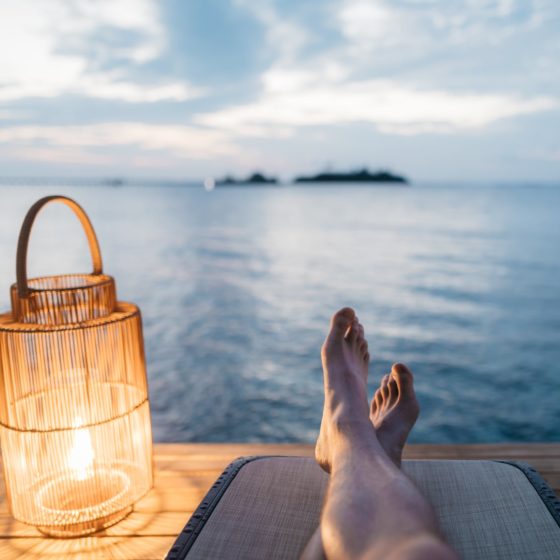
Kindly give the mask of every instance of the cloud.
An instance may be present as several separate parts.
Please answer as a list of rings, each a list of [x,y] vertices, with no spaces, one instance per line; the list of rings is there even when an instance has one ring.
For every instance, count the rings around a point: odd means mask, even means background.
[[[277,62],[284,63],[293,62],[304,47],[307,44],[310,30],[285,14],[281,15],[270,0],[260,0],[256,2],[252,0],[235,0],[235,4],[240,7],[247,10],[265,27],[266,33],[266,42],[269,49],[275,51],[277,58]]]
[[[411,37],[417,44],[422,27],[412,14],[403,13],[382,2],[374,2],[362,0],[344,1],[337,11],[336,17],[342,34],[348,42],[367,50],[374,48],[386,47],[401,43],[405,38]]]
[[[75,80],[71,79],[69,72],[64,80],[59,75],[56,80],[51,80],[46,83],[21,81],[17,84],[0,85],[0,101],[12,101],[24,98],[41,97],[55,97],[61,95],[81,95],[94,98],[118,100],[133,103],[147,103],[161,101],[182,101],[199,96],[203,93],[202,89],[191,87],[179,82],[174,82],[157,85],[147,85],[135,83],[111,77],[111,74],[104,74],[77,76]]]
[[[171,80],[158,83],[144,83],[127,79],[126,71],[132,66],[152,61],[163,53],[166,43],[166,32],[160,22],[157,3],[153,0],[97,0],[93,2],[86,0],[21,0],[0,3],[0,101],[11,101],[29,97],[53,97],[66,94],[73,94],[132,102],[149,102],[165,100],[180,101],[199,95],[200,91],[183,82]],[[111,41],[103,41],[104,32],[117,37]]]
[[[237,153],[237,149],[230,141],[228,136],[222,132],[178,125],[153,125],[135,122],[115,122],[86,125],[66,126],[15,126],[0,129],[0,143],[6,143],[19,158],[26,157],[33,160],[37,155],[41,161],[58,161],[63,159],[60,154],[74,154],[82,158],[91,158],[90,162],[103,163],[103,157],[86,149],[100,149],[120,147],[128,147],[135,151],[163,151],[176,158],[186,158],[208,159]]]
[[[161,4],[156,0],[23,0],[0,3],[0,101],[11,101],[0,112],[3,160],[55,162],[62,167],[69,161],[99,166],[115,163],[124,170],[145,167],[167,169],[166,160],[182,170],[185,159],[202,161],[201,168],[275,165],[282,150],[292,153],[291,164],[295,170],[304,154],[318,150],[318,158],[356,158],[378,142],[386,161],[411,161],[431,143],[445,148],[445,134],[469,144],[469,133],[482,130],[501,120],[535,114],[535,118],[508,124],[509,136],[486,150],[484,157],[505,160],[503,154],[529,142],[525,127],[532,122],[537,132],[535,144],[546,145],[544,135],[552,135],[559,112],[541,117],[537,114],[560,108],[560,89],[554,65],[560,54],[554,23],[558,16],[557,0],[465,0],[460,7],[444,0],[329,0],[319,3],[238,0],[187,10],[174,3]],[[212,73],[221,75],[220,87],[204,90],[194,87],[191,82],[214,84]],[[243,37],[245,41],[225,41],[227,25],[236,29],[231,37]],[[383,135],[426,136],[403,142]],[[503,135],[504,127],[493,127],[487,135]],[[187,107],[176,103],[195,97],[200,99]],[[338,142],[346,130],[347,152]],[[240,51],[250,44],[254,59]],[[357,131],[361,139],[354,141],[348,130]],[[219,22],[211,31],[203,22]],[[122,104],[153,103],[149,106],[126,106]],[[556,151],[545,157],[557,162]],[[229,75],[219,64],[231,66]],[[238,73],[237,62],[246,69]],[[103,99],[103,103],[81,98]]]
[[[471,0],[459,11],[447,2],[433,0],[427,10],[424,2],[387,2],[380,0],[344,0],[332,3],[330,9],[331,25],[337,27],[344,40],[311,54],[305,52],[307,40],[301,24],[279,14],[270,2],[248,3],[237,0],[255,14],[266,28],[269,43],[277,46],[277,58],[261,77],[262,90],[254,101],[195,116],[196,124],[223,130],[242,136],[290,136],[300,126],[326,126],[353,123],[371,123],[381,133],[405,135],[450,133],[483,128],[499,120],[536,113],[560,107],[560,97],[548,94],[522,94],[510,88],[492,90],[486,82],[482,86],[452,87],[424,77],[414,69],[403,75],[394,69],[394,62],[414,59],[450,49],[478,48],[480,42],[501,40],[513,32],[539,25],[548,1],[536,0],[522,14],[511,0]],[[289,42],[289,33],[295,38]]]
[[[516,3],[511,0],[470,0],[463,2],[459,9],[455,3],[439,0],[431,1],[427,7],[425,2],[391,2],[384,0],[344,0],[333,5],[334,18],[353,52],[361,51],[371,54],[378,54],[382,51],[406,47],[411,49],[410,54],[414,56],[420,52],[435,51],[452,46],[484,44],[496,44],[515,33],[538,27],[544,20],[550,4],[550,0],[532,0],[528,2]]]
[[[367,122],[376,126],[380,131],[395,134],[415,134],[429,132],[449,132],[460,129],[470,129],[484,127],[500,119],[538,112],[560,106],[560,100],[543,96],[525,98],[504,94],[462,93],[448,92],[444,90],[423,90],[387,80],[349,81],[320,81],[318,76],[301,70],[291,74],[283,72],[281,79],[269,73],[267,79],[268,86],[261,98],[252,103],[226,109],[197,117],[196,122],[209,127],[251,134],[251,130],[271,129],[278,127],[285,131],[286,127],[333,125],[358,122]]]

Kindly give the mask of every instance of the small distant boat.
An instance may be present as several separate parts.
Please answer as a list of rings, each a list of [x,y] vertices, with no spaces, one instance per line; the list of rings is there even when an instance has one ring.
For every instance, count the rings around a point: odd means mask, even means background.
[[[106,179],[101,183],[104,185],[116,187],[121,186],[125,184],[124,180],[120,178],[108,178],[110,179]]]

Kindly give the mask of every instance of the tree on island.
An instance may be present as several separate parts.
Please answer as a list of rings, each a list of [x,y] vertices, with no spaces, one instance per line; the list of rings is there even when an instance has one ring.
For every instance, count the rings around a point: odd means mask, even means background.
[[[259,172],[255,172],[249,176],[245,179],[236,179],[230,175],[226,175],[223,179],[216,180],[216,186],[233,185],[243,185],[274,184],[278,183],[277,177],[268,177],[263,174]]]
[[[408,180],[404,176],[397,175],[385,170],[382,170],[372,173],[366,168],[351,172],[325,172],[310,176],[299,176],[294,179],[295,183],[316,182],[373,182],[396,183],[407,184]]]

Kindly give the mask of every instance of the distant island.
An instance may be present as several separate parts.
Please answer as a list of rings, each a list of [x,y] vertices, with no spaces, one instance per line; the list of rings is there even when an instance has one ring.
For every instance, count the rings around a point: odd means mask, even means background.
[[[379,170],[375,172],[371,172],[366,168],[348,172],[331,172],[329,171],[310,176],[297,176],[292,182],[297,183],[385,183],[408,184],[408,179],[404,177],[390,172],[386,170]],[[277,178],[273,176],[268,176],[260,172],[255,172],[245,178],[239,178],[229,175],[227,175],[220,179],[215,180],[211,178],[206,179],[204,183],[208,191],[215,187],[234,186],[256,186],[277,185],[279,182]]]
[[[294,183],[337,182],[371,182],[394,183],[408,184],[408,180],[404,177],[382,170],[372,173],[368,169],[364,169],[352,172],[325,172],[310,176],[299,176],[294,179]]]
[[[258,172],[256,172],[251,175],[245,179],[238,179],[228,175],[222,179],[216,180],[215,185],[218,186],[247,185],[252,185],[277,184],[278,182],[277,178],[273,177],[268,177]]]

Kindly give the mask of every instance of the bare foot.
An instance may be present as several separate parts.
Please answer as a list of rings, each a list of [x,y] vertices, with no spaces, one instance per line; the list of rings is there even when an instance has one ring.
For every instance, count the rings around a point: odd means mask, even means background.
[[[340,454],[356,448],[372,447],[382,451],[375,435],[375,431],[368,416],[367,381],[369,358],[367,343],[363,337],[363,328],[357,319],[354,310],[344,307],[333,316],[330,329],[321,351],[324,376],[325,400],[320,432],[315,449],[316,460],[325,471],[330,472],[334,462]]]
[[[419,406],[415,394],[413,384],[413,376],[409,369],[403,364],[394,364],[391,373],[384,376],[371,402],[370,418],[375,428],[380,443],[393,462],[400,468],[403,448],[409,433],[419,416]]]

